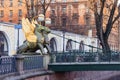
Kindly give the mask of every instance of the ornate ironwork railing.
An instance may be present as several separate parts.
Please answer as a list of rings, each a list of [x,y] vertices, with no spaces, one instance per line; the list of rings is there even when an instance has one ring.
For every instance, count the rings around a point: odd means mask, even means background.
[[[118,52],[111,52],[111,54],[107,55],[106,53],[106,55],[101,52],[88,52],[76,50],[72,50],[74,51],[67,51],[63,53],[64,52],[53,52],[51,55],[51,63],[60,63],[69,62],[67,63],[72,62],[107,62],[112,61],[110,62],[114,61],[119,62],[120,60],[120,53]]]
[[[39,68],[43,69],[43,56],[37,55],[33,55],[35,56],[27,56],[24,58],[23,65],[23,69],[26,70],[37,69],[41,69]]]
[[[7,57],[5,56],[0,58],[0,75],[2,75],[11,73],[18,72],[19,74],[20,71],[18,70],[24,69],[22,71],[28,70],[39,69],[43,69],[43,56],[38,55],[34,55],[26,56],[20,55],[22,56],[16,56],[12,57],[8,56]],[[24,65],[21,64],[22,62],[23,64]],[[18,68],[21,67],[21,69]]]
[[[6,57],[2,58],[1,56],[0,61],[0,75],[9,73],[16,72],[16,62],[15,57]]]

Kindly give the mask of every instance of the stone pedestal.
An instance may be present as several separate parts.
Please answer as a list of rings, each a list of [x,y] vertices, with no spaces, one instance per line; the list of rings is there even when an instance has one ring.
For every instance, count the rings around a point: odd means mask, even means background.
[[[45,54],[43,60],[43,65],[45,69],[48,69],[48,65],[50,62],[50,55],[49,54]]]
[[[23,74],[24,73],[23,69],[23,65],[24,57],[23,55],[17,55],[15,56],[16,60],[16,65],[17,71],[19,74]]]

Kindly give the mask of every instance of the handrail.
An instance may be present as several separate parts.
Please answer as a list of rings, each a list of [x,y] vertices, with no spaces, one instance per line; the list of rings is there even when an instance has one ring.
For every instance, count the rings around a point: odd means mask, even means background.
[[[104,50],[101,48],[97,47],[83,43],[83,45],[93,48],[101,50]],[[74,40],[64,37],[64,38],[68,40],[70,40],[76,43],[80,44],[80,42]],[[63,36],[61,36],[57,34],[51,32],[51,34],[55,35],[59,37],[63,38]],[[114,52],[112,49],[111,52]]]
[[[102,49],[94,46],[88,45],[83,43],[83,45],[87,45],[86,46],[98,49],[102,50]],[[80,42],[70,39],[70,40],[76,43],[80,44]],[[55,35],[57,35],[55,36],[62,37],[63,39],[63,36],[58,35],[54,33],[50,33]],[[64,37],[65,39],[69,40],[69,38]]]

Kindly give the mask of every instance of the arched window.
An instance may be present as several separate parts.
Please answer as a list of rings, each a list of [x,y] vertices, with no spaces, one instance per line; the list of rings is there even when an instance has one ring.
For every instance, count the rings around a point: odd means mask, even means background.
[[[79,50],[82,51],[84,51],[84,43],[85,42],[81,41],[79,46]]]
[[[66,49],[66,51],[72,50],[72,40],[70,38],[67,42]]]
[[[52,52],[55,51],[57,51],[57,46],[55,38],[52,38],[50,41],[50,47]]]
[[[8,55],[8,43],[6,38],[2,31],[0,31],[0,55]]]

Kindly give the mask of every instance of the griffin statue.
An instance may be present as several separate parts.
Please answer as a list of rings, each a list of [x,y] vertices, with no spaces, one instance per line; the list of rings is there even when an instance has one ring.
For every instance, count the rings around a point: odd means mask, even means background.
[[[33,19],[30,21],[29,22],[28,18],[22,18],[22,29],[25,35],[26,39],[20,47],[19,46],[17,50],[17,54],[19,54],[29,52],[37,52],[35,51],[40,50],[41,51],[41,55],[45,54],[44,48],[46,48],[49,54],[50,52],[51,54],[50,46],[49,48],[49,43],[48,34],[50,33],[50,29],[47,27],[41,25],[40,22],[35,19]]]

